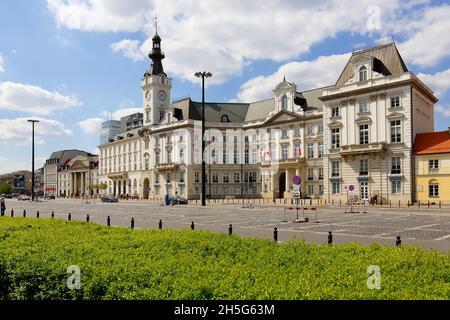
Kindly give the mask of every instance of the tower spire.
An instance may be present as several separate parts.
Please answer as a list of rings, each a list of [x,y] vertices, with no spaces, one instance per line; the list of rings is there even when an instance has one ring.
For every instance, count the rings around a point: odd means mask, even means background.
[[[149,71],[144,74],[144,76],[151,75],[162,75],[160,74],[167,76],[163,68],[162,61],[165,57],[164,53],[161,49],[161,39],[159,35],[158,34],[158,19],[156,14],[155,17],[155,35],[152,39],[152,49],[148,56],[151,60],[152,61],[151,66]]]
[[[155,25],[156,35],[158,35],[158,18],[156,13],[155,18]]]

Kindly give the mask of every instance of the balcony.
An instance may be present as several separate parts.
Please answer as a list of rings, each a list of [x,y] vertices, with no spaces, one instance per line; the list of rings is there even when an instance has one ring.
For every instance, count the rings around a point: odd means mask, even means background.
[[[343,156],[350,155],[365,154],[376,153],[380,153],[384,151],[385,147],[385,142],[374,142],[376,143],[362,144],[358,144],[341,146],[340,150],[340,154]]]
[[[175,163],[159,163],[161,164],[157,164],[156,167],[157,170],[171,170],[176,169],[179,165]]]
[[[123,172],[119,172],[109,173],[108,176],[109,179],[127,179],[128,177],[128,173],[124,171]]]

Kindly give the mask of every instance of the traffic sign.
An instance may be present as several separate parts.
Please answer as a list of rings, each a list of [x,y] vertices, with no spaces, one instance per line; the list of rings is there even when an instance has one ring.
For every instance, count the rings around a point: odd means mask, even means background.
[[[300,191],[301,187],[301,185],[297,184],[296,184],[292,186],[292,190],[296,191]]]
[[[348,191],[354,191],[355,187],[354,185],[349,185],[348,189],[350,190]]]
[[[298,176],[294,176],[293,179],[293,183],[296,184],[300,184],[301,182],[301,178]]]
[[[297,190],[293,192],[293,198],[295,199],[299,199],[300,197],[300,191],[297,191]]]

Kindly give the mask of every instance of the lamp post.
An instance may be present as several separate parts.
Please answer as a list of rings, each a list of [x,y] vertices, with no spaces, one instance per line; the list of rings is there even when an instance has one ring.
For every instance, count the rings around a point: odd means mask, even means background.
[[[31,190],[31,199],[33,203],[35,199],[34,195],[35,181],[35,175],[34,170],[35,172],[34,165],[34,157],[35,159],[34,152],[34,129],[35,123],[39,122],[39,120],[30,119],[28,122],[32,123],[32,178],[31,185],[32,183]]]
[[[195,77],[202,78],[202,187],[201,202],[202,206],[206,206],[206,186],[205,179],[206,175],[205,162],[204,154],[205,148],[204,134],[205,134],[205,84],[205,78],[211,77],[213,75],[209,72],[203,71],[204,72],[199,72],[195,73]]]

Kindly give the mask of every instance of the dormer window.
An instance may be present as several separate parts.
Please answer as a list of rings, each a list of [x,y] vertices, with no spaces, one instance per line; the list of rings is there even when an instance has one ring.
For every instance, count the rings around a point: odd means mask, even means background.
[[[281,108],[283,109],[287,109],[288,105],[288,99],[286,95],[284,95],[281,101]]]
[[[222,115],[221,118],[221,122],[224,123],[230,122],[229,119],[228,115]]]
[[[359,81],[363,81],[367,80],[367,68],[364,66],[362,66],[359,70]]]

